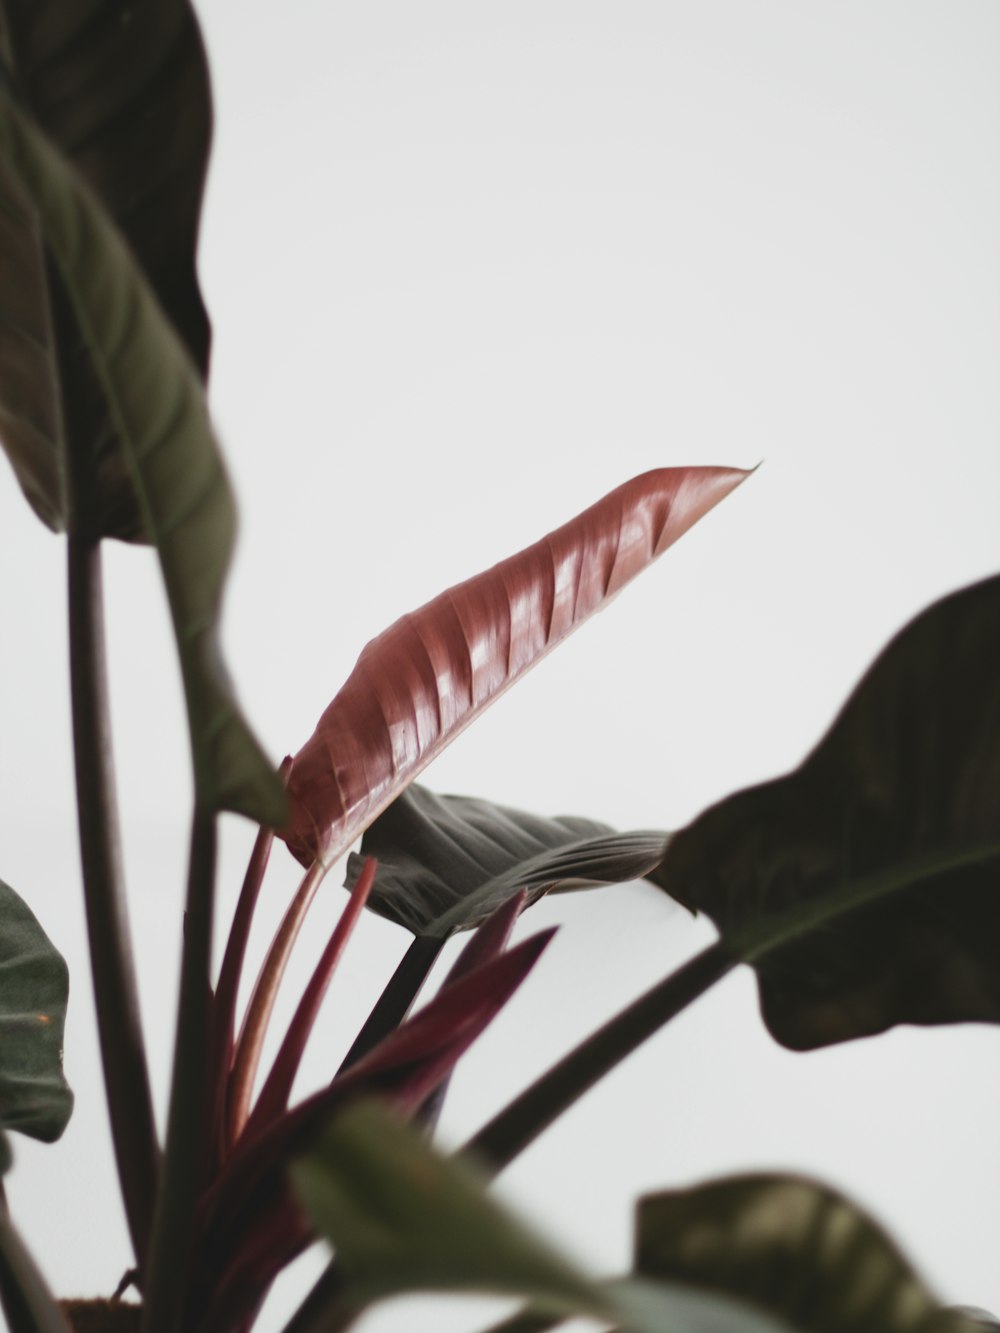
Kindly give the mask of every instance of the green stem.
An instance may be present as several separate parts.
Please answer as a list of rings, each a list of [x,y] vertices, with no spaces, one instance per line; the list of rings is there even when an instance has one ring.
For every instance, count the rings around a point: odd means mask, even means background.
[[[406,1016],[444,945],[445,940],[426,936],[415,936],[354,1041],[337,1072],[338,1077],[371,1051],[385,1037],[397,1028]]]
[[[874,902],[942,874],[989,860],[1000,854],[1000,843],[992,842],[927,854],[839,884],[819,895],[750,921],[703,951],[643,995],[579,1045],[516,1098],[470,1140],[464,1151],[477,1156],[488,1170],[500,1171],[576,1100],[636,1048],[740,963],[756,964],[762,957],[835,919],[861,909]]]
[[[361,1308],[350,1303],[344,1291],[343,1280],[335,1261],[331,1261],[305,1298],[292,1318],[285,1326],[283,1333],[340,1333],[349,1328],[362,1312]]]
[[[0,1210],[0,1304],[10,1333],[69,1333],[69,1325],[14,1226],[4,1203]]]
[[[463,1151],[476,1158],[488,1171],[499,1172],[567,1108],[632,1051],[727,973],[738,961],[720,941],[700,953],[639,998],[574,1049],[508,1105],[470,1140]]]
[[[100,545],[86,538],[70,535],[68,564],[71,689],[79,830],[84,893],[95,1000],[108,1107],[124,1206],[138,1267],[145,1266],[160,1161],[141,1024],[123,878],[111,741],[104,634]]]
[[[492,1325],[482,1333],[547,1333],[567,1322],[568,1316],[560,1314],[548,1314],[533,1311],[529,1308],[525,1308],[499,1324]]]
[[[165,1156],[156,1207],[142,1325],[143,1333],[179,1333],[187,1291],[202,1152],[202,1117],[206,1103],[211,1005],[210,978],[216,854],[215,813],[197,804],[192,832],[173,1074]]]

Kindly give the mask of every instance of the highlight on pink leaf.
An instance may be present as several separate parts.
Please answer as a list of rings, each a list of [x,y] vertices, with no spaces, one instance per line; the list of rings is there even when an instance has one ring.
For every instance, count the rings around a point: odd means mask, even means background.
[[[490,569],[450,589],[420,609],[401,618],[365,647],[350,677],[324,713],[314,733],[295,758],[289,784],[291,823],[281,834],[296,857],[307,867],[317,858],[329,866],[422,769],[485,708],[663,552],[749,474],[742,470],[714,466],[654,470],[631,480],[540,541]]]

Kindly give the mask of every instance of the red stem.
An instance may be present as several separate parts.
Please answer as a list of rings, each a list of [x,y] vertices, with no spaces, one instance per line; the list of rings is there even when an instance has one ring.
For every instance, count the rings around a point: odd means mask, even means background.
[[[309,908],[329,867],[317,860],[308,870],[282,920],[264,962],[244,1017],[229,1081],[227,1113],[227,1144],[231,1147],[240,1135],[247,1121],[264,1039],[280,985],[292,950]]]
[[[293,1084],[309,1037],[339,961],[365,905],[376,874],[377,860],[367,857],[364,867],[304,993],[244,1131],[250,1137],[273,1120],[287,1107]]]
[[[225,1156],[225,1110],[227,1090],[234,1052],[235,1020],[238,992],[252,920],[269,859],[274,837],[273,830],[261,828],[254,844],[226,945],[213,1007],[209,1065],[209,1095],[211,1099],[207,1129],[209,1140],[206,1151],[209,1178],[214,1175]]]

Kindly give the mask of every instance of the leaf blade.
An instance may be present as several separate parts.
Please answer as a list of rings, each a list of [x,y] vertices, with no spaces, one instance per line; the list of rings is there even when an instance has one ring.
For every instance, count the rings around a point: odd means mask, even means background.
[[[72,1112],[73,1096],[62,1071],[62,1049],[69,983],[68,968],[26,903],[7,885],[0,880],[0,1132],[12,1129],[49,1143],[60,1137]]]
[[[0,94],[0,157],[15,171],[38,211],[47,242],[62,273],[117,424],[150,536],[157,548],[175,632],[188,712],[197,797],[208,809],[231,810],[270,825],[282,823],[286,804],[281,782],[241,716],[221,656],[217,636],[223,588],[235,539],[235,506],[197,372],[117,232],[90,195],[40,133],[26,121],[7,96]]]
[[[624,484],[534,545],[459,585],[392,625],[364,649],[355,668],[296,757],[289,784],[293,816],[282,836],[304,865],[319,857],[331,864],[427,764],[482,711],[746,478],[745,471],[723,468],[673,468],[646,473]]]
[[[293,1184],[315,1224],[335,1245],[352,1300],[365,1303],[411,1290],[483,1290],[533,1296],[546,1306],[575,1311],[604,1307],[594,1288],[563,1259],[486,1197],[468,1167],[435,1154],[414,1131],[394,1120],[376,1103],[363,1103],[347,1109],[330,1122],[317,1146],[291,1167]]]
[[[763,1018],[774,1038],[791,1049],[804,1050],[881,1032],[898,1023],[1000,1022],[1000,814],[991,795],[1000,787],[1000,682],[993,667],[1000,645],[1000,579],[993,578],[940,600],[907,625],[875,660],[814,752],[791,774],[724,799],[675,836],[652,879],[672,895],[709,914],[736,955],[752,962],[757,972]]]
[[[842,1195],[828,1187],[800,1177],[761,1174],[727,1178],[687,1190],[667,1191],[641,1199],[637,1213],[635,1267],[646,1278],[689,1286],[702,1297],[727,1297],[800,1333],[971,1333],[964,1317],[944,1310],[880,1226]]]
[[[545,818],[475,798],[438,795],[413,782],[365,832],[360,855],[348,857],[346,887],[353,888],[366,856],[376,857],[380,865],[369,900],[370,909],[419,935],[440,938],[477,926],[524,888],[530,904],[552,889],[590,887],[639,879],[662,861],[667,834],[655,831],[617,834],[607,825],[577,817]]]
[[[204,377],[211,333],[195,270],[201,198],[210,144],[212,117],[206,59],[197,22],[187,0],[151,0],[129,11],[124,21],[86,0],[6,0],[0,8],[0,49],[16,83],[19,99],[116,220],[168,318]],[[21,203],[19,183],[6,165],[0,162],[0,252],[6,259],[0,284],[0,436],[29,502],[47,525],[85,535],[148,541],[125,457],[59,277],[45,258],[37,220]]]

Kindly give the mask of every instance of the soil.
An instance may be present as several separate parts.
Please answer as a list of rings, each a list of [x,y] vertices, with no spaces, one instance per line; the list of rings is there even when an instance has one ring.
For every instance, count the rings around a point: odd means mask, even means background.
[[[75,1333],[138,1333],[140,1322],[140,1306],[122,1301],[88,1300],[64,1300],[59,1303]]]

